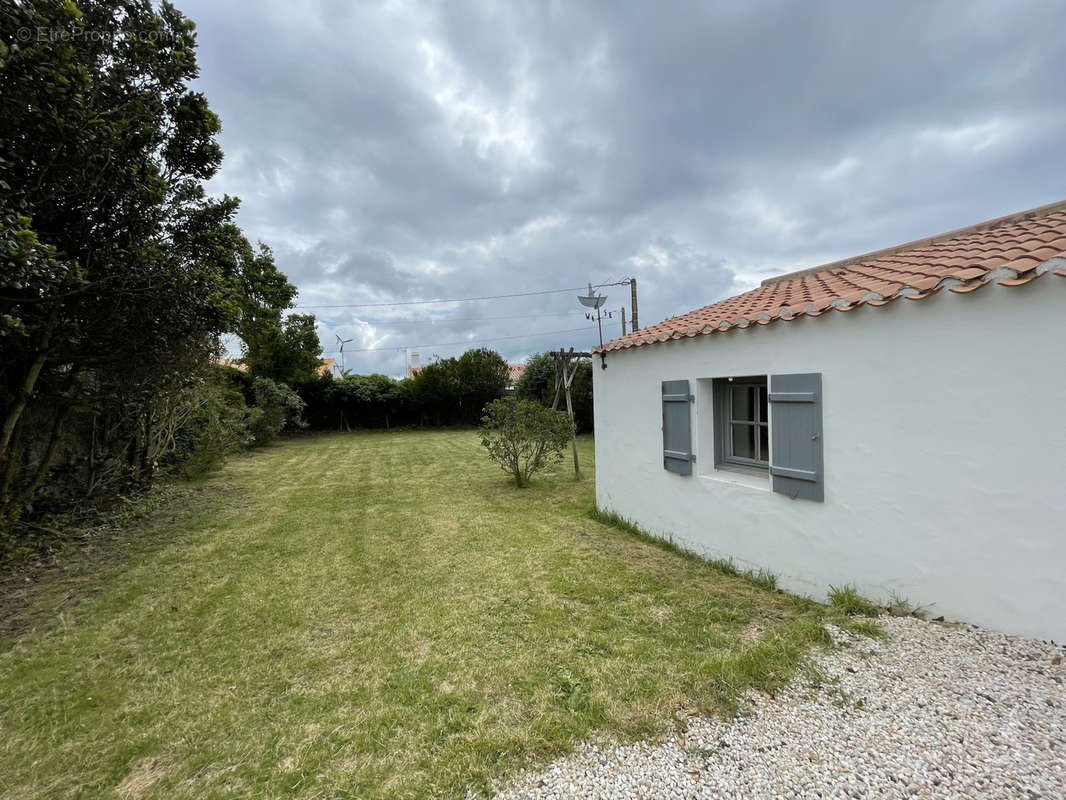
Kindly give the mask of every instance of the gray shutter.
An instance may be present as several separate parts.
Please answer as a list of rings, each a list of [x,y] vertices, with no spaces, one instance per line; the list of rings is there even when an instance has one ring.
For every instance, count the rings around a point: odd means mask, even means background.
[[[664,469],[683,475],[692,475],[691,421],[690,405],[693,398],[690,393],[688,380],[662,381],[663,439]]]
[[[769,399],[772,409],[770,426],[772,445],[770,470],[773,491],[795,498],[824,501],[821,373],[805,374],[776,375],[770,376]]]

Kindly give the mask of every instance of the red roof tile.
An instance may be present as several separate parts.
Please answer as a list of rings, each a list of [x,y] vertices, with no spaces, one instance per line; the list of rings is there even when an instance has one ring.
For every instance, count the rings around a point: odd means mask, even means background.
[[[526,369],[526,364],[508,364],[508,369],[509,383],[513,385],[517,383],[521,378],[523,376]]]
[[[967,293],[991,283],[1007,286],[1021,285],[1049,273],[1066,278],[1066,201],[883,250],[770,279],[759,288],[638,330],[604,344],[604,351],[627,349],[685,337],[805,316],[817,316],[829,310],[847,311],[864,304],[882,306],[900,297],[923,299],[946,287],[957,293]]]

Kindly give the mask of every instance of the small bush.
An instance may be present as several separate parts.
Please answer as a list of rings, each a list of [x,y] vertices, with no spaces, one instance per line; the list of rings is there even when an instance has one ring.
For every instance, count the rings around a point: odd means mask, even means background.
[[[251,430],[255,444],[259,445],[267,443],[275,439],[284,431],[305,427],[302,417],[305,404],[298,394],[284,383],[278,383],[266,378],[256,377],[253,384],[255,407],[259,412],[251,422]]]
[[[848,584],[840,587],[830,586],[828,597],[831,605],[838,610],[847,615],[856,615],[870,617],[880,617],[881,610],[878,606],[858,593],[853,585]]]
[[[528,485],[531,476],[546,466],[560,460],[572,432],[571,422],[566,414],[546,408],[535,402],[507,397],[487,404],[480,429],[481,443],[488,451],[489,458],[512,476],[519,487]]]

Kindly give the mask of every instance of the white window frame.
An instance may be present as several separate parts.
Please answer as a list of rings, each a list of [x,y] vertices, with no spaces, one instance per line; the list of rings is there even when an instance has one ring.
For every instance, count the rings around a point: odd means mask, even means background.
[[[770,416],[768,398],[769,384],[767,375],[755,375],[712,379],[713,392],[712,405],[715,447],[715,469],[740,469],[768,476],[770,464]],[[753,420],[738,420],[733,417],[733,389],[740,386],[759,388],[767,397],[767,418],[762,420],[762,405],[760,393],[756,392],[755,402],[753,406]],[[755,427],[755,454],[760,453],[764,438],[768,459],[764,460],[735,455],[733,451],[733,428],[738,425]]]

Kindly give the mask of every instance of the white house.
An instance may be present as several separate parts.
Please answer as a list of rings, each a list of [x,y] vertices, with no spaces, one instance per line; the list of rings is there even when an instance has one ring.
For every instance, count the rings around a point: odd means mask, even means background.
[[[698,552],[773,571],[787,590],[824,599],[828,586],[852,583],[865,595],[884,601],[894,593],[948,617],[1021,634],[1066,641],[1066,207],[1065,201],[920,241],[768,280],[760,288],[640,330],[605,344],[606,369],[594,369],[597,505]]]

